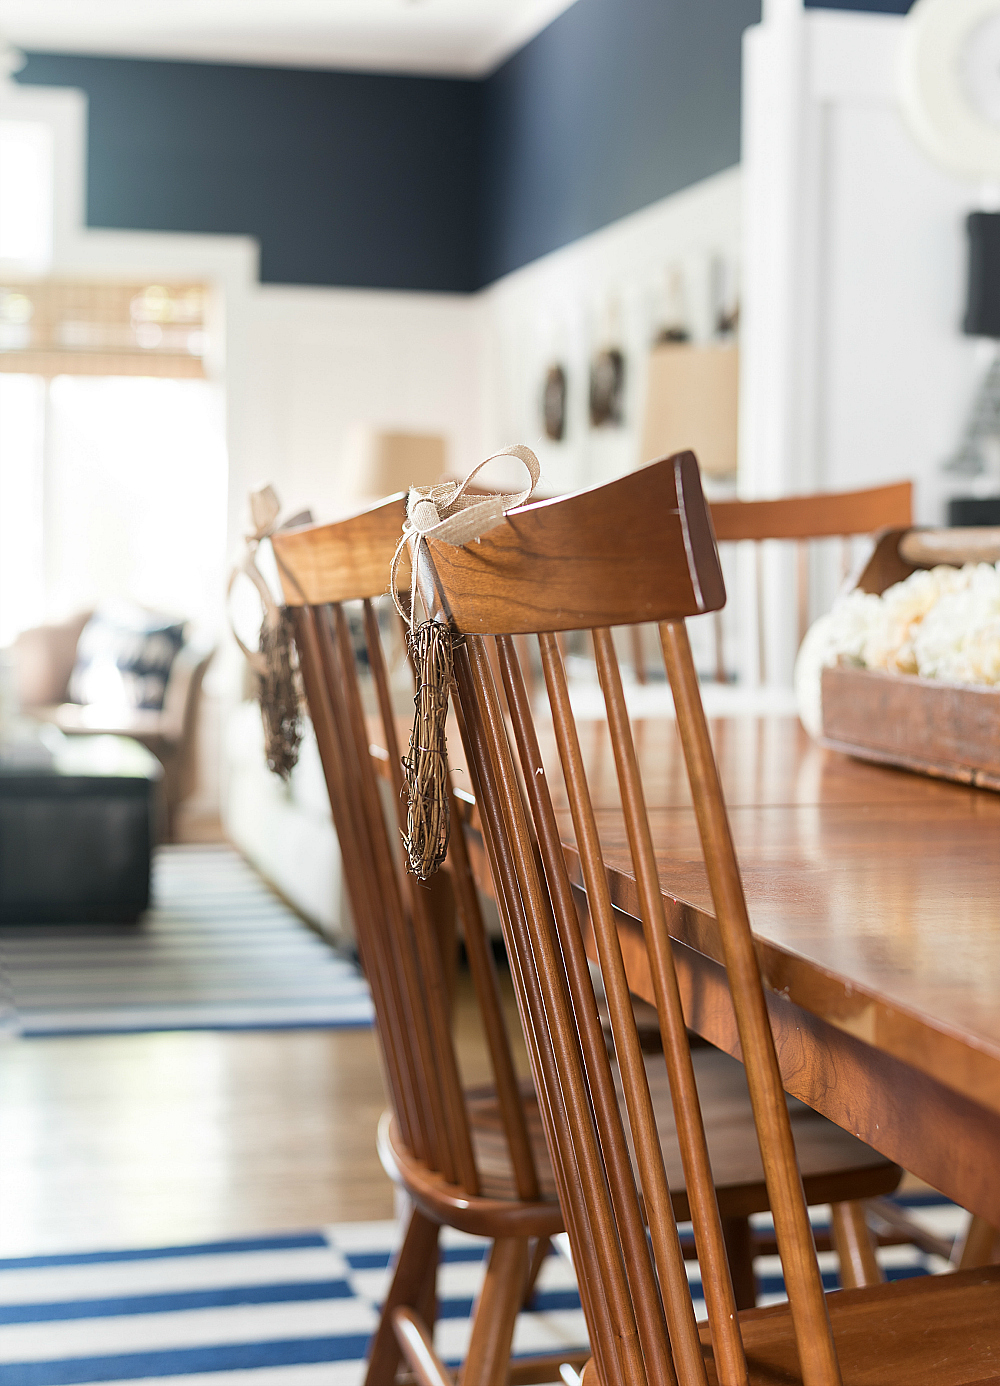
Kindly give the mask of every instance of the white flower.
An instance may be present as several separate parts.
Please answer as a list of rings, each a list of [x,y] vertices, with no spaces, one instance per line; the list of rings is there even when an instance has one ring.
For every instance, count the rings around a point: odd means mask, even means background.
[[[969,565],[961,570],[964,586],[945,593],[923,620],[913,638],[913,648],[920,676],[956,683],[997,683],[1000,666],[1000,571],[988,564]]]
[[[830,613],[820,618],[811,626],[802,643],[795,663],[794,686],[801,720],[811,735],[819,735],[822,723],[821,704],[821,677],[823,667],[831,667],[842,661],[861,665],[863,661],[863,652],[871,638],[874,626],[881,619],[882,603],[878,596],[856,590],[839,598]]]
[[[939,677],[958,683],[979,684],[994,686],[1000,685],[1000,618],[996,618],[967,637],[959,654],[952,665],[944,667]]]
[[[813,624],[801,645],[795,668],[795,689],[802,723],[811,734],[818,735],[822,728],[821,668],[846,663],[962,684],[1000,686],[1000,565],[968,564],[960,569],[943,565],[930,570],[919,570],[878,596],[855,591],[838,599],[831,612]]]
[[[880,598],[880,614],[873,622],[872,633],[862,653],[862,661],[866,667],[902,673],[916,673],[918,668],[913,642],[916,630],[929,612],[944,596],[967,585],[964,571],[942,565],[930,570],[919,570],[901,582],[889,587]]]

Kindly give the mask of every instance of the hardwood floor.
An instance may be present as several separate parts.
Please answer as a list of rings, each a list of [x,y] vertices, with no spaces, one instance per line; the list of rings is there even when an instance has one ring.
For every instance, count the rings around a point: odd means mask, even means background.
[[[393,1216],[395,1193],[374,1152],[376,1127],[386,1102],[373,1030],[341,1031],[199,1032],[0,1041],[0,1255],[203,1240]],[[181,811],[178,840],[190,842],[225,842],[217,815]]]
[[[395,1194],[375,1155],[376,1128],[385,1100],[373,1030],[230,1033],[208,1032],[0,1041],[0,1256],[219,1239],[262,1232],[303,1229],[341,1221],[392,1218]],[[455,1021],[465,1082],[487,1080],[488,1065],[466,975],[458,974]],[[519,1071],[528,1072],[507,975],[501,978]]]
[[[394,1216],[394,1189],[378,1161],[375,1147],[377,1124],[386,1102],[373,1030],[317,1031],[211,1032],[0,1040],[0,1256],[213,1239]],[[465,1081],[474,1083],[488,1079],[488,1066],[467,978],[458,975],[456,1016]],[[216,817],[182,812],[178,836],[182,841],[211,842],[226,840]],[[519,1036],[508,977],[505,996]]]
[[[329,1032],[194,1033],[18,1040],[0,1044],[0,1255],[223,1238],[272,1230],[294,1230],[330,1222],[393,1217],[393,1188],[377,1161],[374,1132],[385,1101],[372,1030]]]

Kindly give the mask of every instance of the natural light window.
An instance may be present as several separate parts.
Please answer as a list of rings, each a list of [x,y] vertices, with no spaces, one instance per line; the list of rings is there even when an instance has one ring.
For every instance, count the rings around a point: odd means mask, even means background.
[[[106,598],[128,598],[156,610],[196,619],[214,615],[224,578],[227,471],[219,393],[206,381],[138,378],[93,378],[62,376],[50,385],[47,492],[51,499],[47,569],[50,607],[61,611]]]
[[[203,627],[215,627],[224,584],[227,484],[223,391],[206,377],[208,285],[169,279],[78,279],[54,269],[57,148],[77,148],[61,123],[67,103],[52,105],[52,120],[44,116],[45,102],[21,105],[5,98],[0,124],[0,649],[32,625],[61,620],[108,602],[132,602]],[[63,171],[58,196],[73,182]]]
[[[0,262],[8,262],[36,272],[44,270],[51,264],[53,248],[54,139],[52,129],[39,121],[2,119],[0,123]]]
[[[206,625],[213,625],[224,580],[227,472],[220,394],[205,380],[67,376],[53,378],[0,374],[0,646],[41,619],[61,619],[109,600],[123,599]]]

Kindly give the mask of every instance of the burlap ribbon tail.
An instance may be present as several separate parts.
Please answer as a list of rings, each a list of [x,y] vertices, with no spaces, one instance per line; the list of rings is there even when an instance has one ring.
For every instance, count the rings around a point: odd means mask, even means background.
[[[253,584],[261,599],[263,610],[259,649],[251,650],[241,638],[229,613],[230,628],[237,644],[247,660],[255,676],[265,738],[265,753],[269,769],[286,781],[297,762],[302,733],[297,665],[295,661],[291,620],[288,612],[276,601],[256,559],[260,544],[276,531],[280,505],[273,488],[266,486],[250,493],[250,505],[254,531],[246,537],[245,552],[230,574],[227,590],[227,603],[237,576],[246,576]],[[296,516],[291,523],[307,518]]]

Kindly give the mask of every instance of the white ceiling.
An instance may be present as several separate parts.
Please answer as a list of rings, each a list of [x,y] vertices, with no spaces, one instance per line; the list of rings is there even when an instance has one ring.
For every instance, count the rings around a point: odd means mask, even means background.
[[[5,40],[25,49],[243,63],[474,76],[490,71],[574,2],[570,0],[0,0],[0,33]]]

